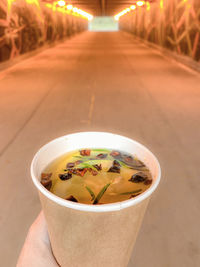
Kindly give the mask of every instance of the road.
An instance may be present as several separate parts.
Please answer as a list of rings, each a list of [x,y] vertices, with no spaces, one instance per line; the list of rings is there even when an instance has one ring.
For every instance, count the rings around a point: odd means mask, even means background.
[[[85,32],[61,43],[19,63],[0,73],[0,170],[1,181],[0,194],[0,227],[1,231],[0,240],[1,266],[14,267],[29,226],[40,210],[40,203],[29,173],[30,163],[34,154],[42,145],[58,136],[80,131],[106,131],[121,134],[132,138],[147,146],[159,159],[162,169],[162,179],[159,187],[152,197],[128,267],[198,267],[200,262],[200,193],[200,75],[179,64],[157,51],[142,44],[131,35],[123,32],[103,33]]]

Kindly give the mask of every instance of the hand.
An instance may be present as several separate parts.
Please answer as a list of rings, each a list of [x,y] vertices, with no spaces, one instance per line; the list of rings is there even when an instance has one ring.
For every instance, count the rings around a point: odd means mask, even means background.
[[[59,267],[52,253],[48,234],[47,229],[46,223],[43,212],[41,212],[30,228],[23,247],[20,256],[18,260],[17,267]]]

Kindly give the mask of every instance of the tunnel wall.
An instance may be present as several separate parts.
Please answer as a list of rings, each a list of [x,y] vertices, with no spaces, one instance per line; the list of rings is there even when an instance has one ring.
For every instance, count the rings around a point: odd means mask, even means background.
[[[119,25],[120,29],[130,32],[139,37],[148,41],[152,42],[161,46],[177,52],[177,53],[187,55],[198,61],[200,60],[200,0],[158,0],[158,1],[141,7],[137,7],[136,10],[125,15],[120,18]]]
[[[86,30],[88,27],[88,21],[85,19],[58,11],[49,8],[43,3],[38,0],[0,0],[0,62],[10,59],[12,59],[17,56],[36,49],[43,46],[43,45],[56,42],[79,32]]]

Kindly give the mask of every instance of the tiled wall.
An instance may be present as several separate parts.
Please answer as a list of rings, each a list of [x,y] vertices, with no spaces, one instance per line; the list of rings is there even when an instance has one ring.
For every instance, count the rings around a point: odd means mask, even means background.
[[[47,7],[39,0],[0,0],[0,62],[10,59],[42,46],[46,43],[51,43],[65,38],[68,36],[87,29],[88,25],[88,21],[79,17],[66,14],[51,9]]]
[[[142,7],[138,7],[135,11],[130,12],[120,18],[119,25],[120,23],[120,29],[130,32],[144,39],[177,52],[177,53],[187,55],[198,61],[200,60],[200,0],[158,0],[153,3],[147,4]]]

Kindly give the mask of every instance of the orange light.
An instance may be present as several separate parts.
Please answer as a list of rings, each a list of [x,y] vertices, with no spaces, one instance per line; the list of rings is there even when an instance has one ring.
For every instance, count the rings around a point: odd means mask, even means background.
[[[77,8],[78,7],[73,7],[71,4],[67,5],[66,6],[66,2],[63,0],[59,0],[61,1],[54,1],[53,4],[48,4],[47,2],[46,6],[54,11],[56,11],[67,14],[70,14],[74,16],[79,16],[83,18],[88,20],[92,20],[93,18],[94,17],[90,14],[82,10]],[[38,0],[25,0],[28,1],[40,1]],[[56,6],[59,5],[59,7]]]
[[[136,5],[131,5],[130,8],[131,10],[135,10],[136,9]]]
[[[126,8],[114,16],[114,18],[117,22],[118,21],[120,17],[128,13],[129,12],[130,12],[136,9],[136,5],[131,5],[130,7]],[[142,2],[144,1],[140,1],[138,2]]]
[[[25,1],[29,4],[36,4],[34,5],[40,6],[38,0],[27,0]]]
[[[66,6],[68,10],[72,10],[73,8],[73,6],[69,4],[69,5]]]
[[[139,6],[140,7],[144,5],[144,1],[138,1],[136,2],[137,6]]]
[[[73,12],[75,12],[75,14],[78,10],[78,8],[74,7],[73,6],[73,10],[72,8]]]
[[[60,7],[66,6],[65,5],[65,1],[63,0],[61,0],[57,2]]]
[[[160,0],[160,8],[163,9],[164,5],[164,4],[163,0]]]
[[[53,5],[50,3],[46,3],[45,6],[49,8],[52,8]]]
[[[89,21],[93,20],[93,16],[92,15],[88,15],[87,17]]]
[[[27,4],[35,4],[39,9],[40,7],[40,5],[39,0],[25,0]],[[8,6],[8,12],[10,12],[12,4],[17,0],[7,0]]]
[[[119,16],[117,15],[115,15],[114,18],[117,22],[119,20]]]
[[[10,13],[13,2],[17,1],[15,0],[7,0],[8,6],[8,13]]]
[[[146,2],[146,10],[149,11],[151,7],[149,2]]]

